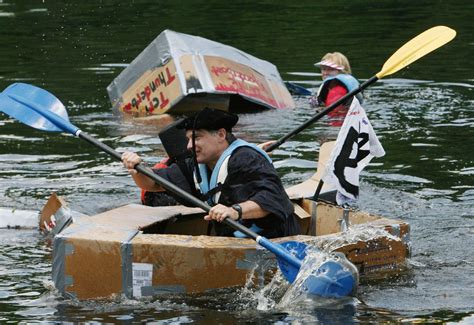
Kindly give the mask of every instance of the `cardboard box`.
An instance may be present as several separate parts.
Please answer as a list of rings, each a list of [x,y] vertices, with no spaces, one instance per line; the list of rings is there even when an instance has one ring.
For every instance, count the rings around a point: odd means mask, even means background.
[[[154,40],[112,81],[107,90],[114,109],[126,115],[140,117],[170,112],[175,113],[198,111],[205,107],[234,111],[252,111],[270,108],[294,108],[295,104],[276,67],[272,64],[232,47],[200,37],[165,30]]]

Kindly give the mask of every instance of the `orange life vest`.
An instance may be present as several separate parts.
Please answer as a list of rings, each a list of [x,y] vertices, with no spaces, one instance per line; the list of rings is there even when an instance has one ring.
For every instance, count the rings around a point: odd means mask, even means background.
[[[161,162],[156,163],[153,167],[153,169],[158,169],[167,168],[168,166],[169,158],[165,158],[160,161]],[[143,189],[141,189],[141,201],[145,206],[145,196],[147,191]]]

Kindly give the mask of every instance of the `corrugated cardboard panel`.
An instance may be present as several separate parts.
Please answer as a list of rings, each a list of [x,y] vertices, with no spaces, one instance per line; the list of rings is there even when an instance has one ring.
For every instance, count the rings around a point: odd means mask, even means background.
[[[348,259],[358,268],[361,277],[367,278],[372,277],[384,277],[391,273],[395,273],[406,267],[406,259],[409,253],[407,247],[402,241],[396,240],[386,237],[380,237],[367,241],[360,241],[354,244],[345,246],[336,250],[345,254]]]
[[[196,208],[190,208],[182,206],[156,207],[152,207],[136,204],[129,204],[82,220],[80,221],[90,224],[130,230],[137,230],[148,225],[165,220],[177,215],[181,215],[194,214],[202,212],[202,209]]]
[[[222,57],[212,56],[203,56],[211,79],[216,92],[235,93],[249,98],[271,108],[278,108],[279,104],[274,96],[265,76],[249,67]]]
[[[274,266],[273,255],[260,249],[257,250],[255,241],[235,238],[199,236],[169,235],[139,235],[132,240],[133,250],[133,263],[147,263],[153,265],[152,288],[141,288],[145,294],[158,294],[164,292],[204,292],[212,289],[245,285],[248,274],[258,265],[260,270],[268,270],[270,265]]]
[[[310,200],[303,200],[301,203],[302,207],[311,215],[314,211],[314,206],[316,206],[316,235],[319,236],[336,233],[341,231],[341,221],[343,218],[344,209],[338,206],[318,201],[316,205]],[[389,219],[384,218],[361,211],[349,210],[349,225],[353,225],[365,223],[370,223],[375,226],[382,226],[393,224],[401,223],[401,220]]]
[[[213,289],[244,285],[249,277],[253,277],[253,282],[262,281],[276,270],[274,254],[258,247],[254,240],[222,237],[181,235],[143,234],[138,229],[180,215],[182,221],[170,222],[168,228],[176,230],[181,227],[187,231],[198,234],[208,228],[199,213],[203,212],[199,208],[171,207],[152,208],[139,205],[128,205],[90,217],[84,217],[55,237],[53,268],[53,277],[56,287],[64,294],[82,299],[109,297],[116,294],[135,295],[153,295],[172,292],[204,292]],[[359,269],[362,277],[384,274],[400,269],[409,253],[409,226],[401,222],[352,211],[349,217],[349,225],[371,221],[370,223],[380,236],[365,239],[366,232],[361,232],[362,238],[343,237],[345,233],[339,233],[343,209],[322,203],[317,208],[318,231],[322,233],[337,232],[329,235],[311,236],[298,236],[275,239],[275,242],[293,240],[313,243],[321,248],[342,251]],[[303,220],[311,219],[301,211]]]
[[[307,236],[296,236],[284,238],[276,240],[278,242],[289,240],[303,242],[321,249],[324,251],[332,251],[341,252],[358,268],[361,279],[376,278],[381,278],[400,271],[406,268],[406,259],[409,255],[409,246],[402,240],[394,237],[386,236],[379,236],[372,239],[354,241],[348,240],[340,234],[332,234],[317,237]]]
[[[286,88],[276,67],[272,64],[232,47],[200,37],[165,30],[142,51],[112,82],[107,88],[108,93],[114,108],[122,112],[135,115],[161,114],[178,105],[181,112],[185,107],[181,102],[184,97],[207,93],[212,94],[226,94],[228,97],[212,96],[208,97],[209,102],[194,100],[189,101],[191,109],[197,109],[199,105],[210,106],[215,105],[227,109],[229,105],[229,96],[233,94],[239,94],[247,99],[239,109],[248,109],[253,110],[253,103],[272,108],[294,108],[296,104]]]
[[[309,179],[299,184],[294,185],[286,189],[288,196],[293,200],[304,198],[311,198],[313,197],[325,170],[325,166],[335,145],[335,141],[330,141],[322,144],[320,148],[318,160],[318,167],[316,173],[312,175]],[[325,183],[324,184],[321,190],[321,194],[335,190],[335,186]]]
[[[55,214],[57,210],[61,208],[66,206],[66,204],[64,200],[56,195],[56,193],[52,193],[52,194],[43,208],[40,215],[39,224],[39,228],[42,232],[46,230],[45,224],[49,224],[51,221],[51,216]]]
[[[164,66],[152,68],[141,75],[122,95],[119,101],[112,104],[121,112],[138,116],[142,116],[152,114],[160,114],[165,112],[184,96],[177,74],[174,60],[169,60]]]
[[[130,204],[90,217],[83,217],[64,231],[55,241],[53,268],[53,277],[57,287],[64,294],[82,299],[107,297],[113,294],[129,293],[126,292],[129,281],[126,277],[131,269],[131,259],[126,255],[132,250],[128,246],[130,241],[138,232],[139,228],[168,219],[176,215],[201,212],[202,209],[182,207],[167,207],[155,208],[134,204]]]
[[[122,294],[122,244],[128,241],[137,232],[124,230],[93,226],[83,224],[70,226],[64,233],[56,237],[54,247],[53,278],[58,289],[67,296],[71,296],[81,299],[108,297],[113,294]]]

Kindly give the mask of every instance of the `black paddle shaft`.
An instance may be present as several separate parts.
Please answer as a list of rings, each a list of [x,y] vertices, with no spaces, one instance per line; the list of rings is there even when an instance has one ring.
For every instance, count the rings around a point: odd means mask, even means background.
[[[313,116],[301,125],[292,131],[282,137],[265,149],[266,152],[271,152],[282,144],[288,139],[293,136],[299,133],[307,127],[313,123],[320,119],[327,114],[332,111],[337,107],[345,102],[351,97],[357,94],[378,80],[377,76],[373,76],[358,87],[354,89],[323,110],[319,112]]]
[[[165,179],[154,173],[151,169],[139,164],[137,164],[134,168],[139,172],[155,181],[159,185],[169,191],[185,199],[193,205],[203,209],[205,212],[209,212],[211,208],[208,204],[202,201]],[[107,145],[99,141],[93,137],[81,131],[78,136],[112,156],[122,162],[122,155]],[[259,235],[229,217],[225,217],[224,223],[237,230],[256,240]]]

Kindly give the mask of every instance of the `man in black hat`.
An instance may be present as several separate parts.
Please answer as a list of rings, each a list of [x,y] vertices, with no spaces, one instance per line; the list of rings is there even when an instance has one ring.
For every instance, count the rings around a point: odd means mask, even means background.
[[[231,218],[240,222],[263,236],[270,238],[299,234],[299,227],[294,215],[294,209],[272,164],[270,159],[266,153],[256,146],[235,137],[232,133],[232,128],[238,121],[238,116],[219,110],[205,108],[197,114],[182,121],[178,126],[185,129],[188,142],[188,149],[194,152],[193,158],[186,159],[187,172],[175,164],[165,169],[154,170],[155,173],[175,184],[184,190],[208,202],[212,207],[204,220],[213,221],[217,235],[226,236],[239,236],[240,234],[221,222],[227,217]],[[152,180],[144,175],[138,173],[133,167],[142,161],[136,153],[126,152],[122,156],[123,164],[129,171],[138,186],[148,191],[159,191],[163,189]]]

